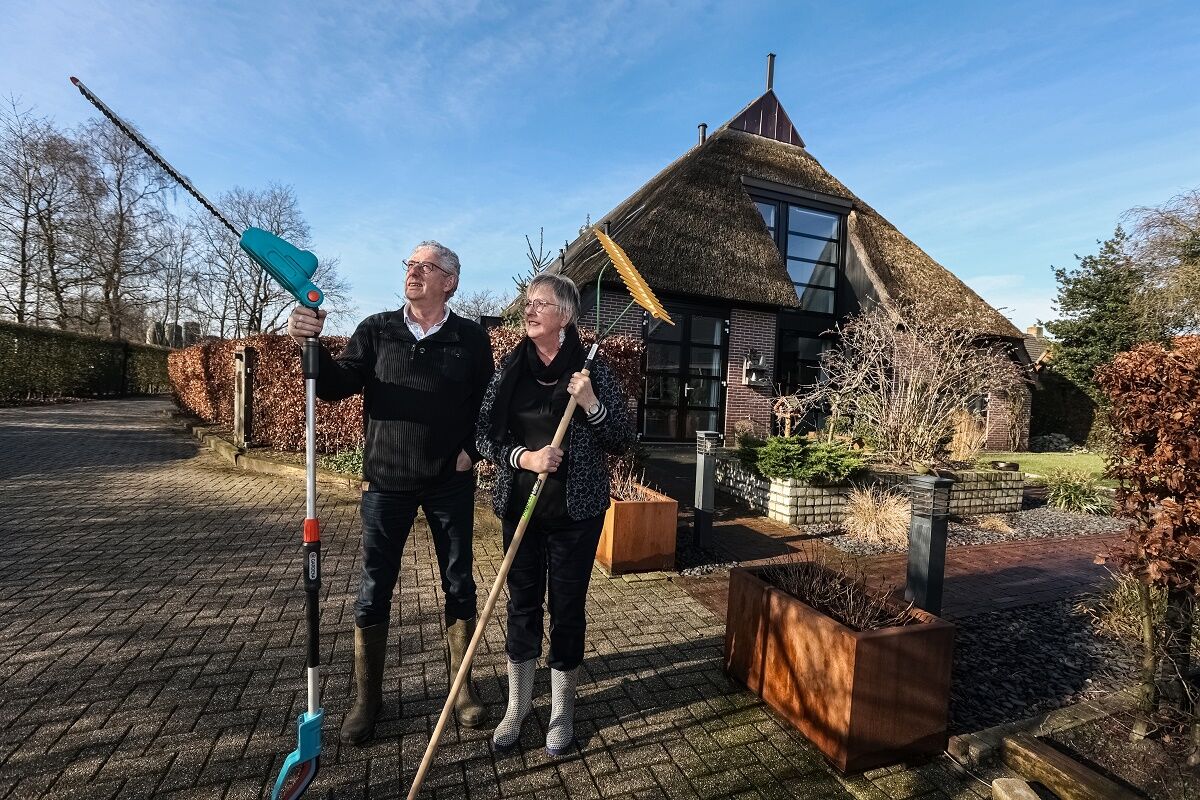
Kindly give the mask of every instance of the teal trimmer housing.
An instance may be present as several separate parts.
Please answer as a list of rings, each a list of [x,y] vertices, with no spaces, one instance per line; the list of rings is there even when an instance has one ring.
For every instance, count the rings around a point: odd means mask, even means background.
[[[257,264],[277,281],[304,306],[317,310],[323,300],[323,292],[310,281],[317,268],[318,260],[312,252],[298,248],[284,240],[264,230],[252,227],[242,233],[239,243],[243,251]]]

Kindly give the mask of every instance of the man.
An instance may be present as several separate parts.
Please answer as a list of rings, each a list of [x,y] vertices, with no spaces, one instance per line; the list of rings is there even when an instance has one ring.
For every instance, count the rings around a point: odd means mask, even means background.
[[[364,397],[365,437],[361,510],[363,563],[355,612],[356,698],[341,727],[342,740],[358,746],[371,739],[382,702],[382,683],[391,601],[399,572],[403,548],[419,506],[424,511],[432,534],[444,592],[450,681],[456,674],[476,625],[476,587],[471,570],[474,486],[473,464],[481,458],[473,443],[476,418],[494,367],[488,335],[480,326],[451,312],[445,304],[458,288],[460,265],[457,254],[435,241],[423,241],[405,263],[405,304],[400,310],[373,315],[362,322],[336,360],[322,347],[317,395],[330,402],[362,392]],[[460,724],[478,727],[487,717],[469,676],[454,706]],[[298,307],[289,316],[288,333],[298,340],[319,335],[327,312]]]

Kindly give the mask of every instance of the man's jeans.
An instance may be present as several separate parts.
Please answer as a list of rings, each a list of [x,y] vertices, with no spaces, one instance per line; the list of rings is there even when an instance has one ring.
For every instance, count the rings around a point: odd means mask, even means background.
[[[455,472],[453,477],[428,489],[417,492],[385,492],[370,490],[363,492],[361,500],[362,534],[362,568],[359,594],[355,606],[356,627],[363,628],[389,620],[392,595],[398,578],[404,546],[419,507],[424,511],[431,531],[445,597],[445,612],[448,622],[476,617],[476,586],[473,576],[472,540],[475,484],[473,471]]]
[[[550,615],[550,641],[548,666],[566,672],[580,665],[583,659],[586,623],[585,610],[587,592],[604,518],[603,514],[580,521],[563,517],[550,520],[533,519],[522,540],[507,578],[507,587],[509,592],[506,651],[510,661],[521,662],[540,657],[543,633],[544,603],[548,591]],[[507,551],[519,522],[505,518],[502,522],[503,539]]]

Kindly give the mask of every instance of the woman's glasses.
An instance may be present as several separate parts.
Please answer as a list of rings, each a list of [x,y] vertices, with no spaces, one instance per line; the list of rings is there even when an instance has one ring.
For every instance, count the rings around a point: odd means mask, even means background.
[[[553,303],[539,299],[528,301],[524,304],[524,310],[527,314],[531,312],[540,313],[547,307],[559,307],[559,304]]]

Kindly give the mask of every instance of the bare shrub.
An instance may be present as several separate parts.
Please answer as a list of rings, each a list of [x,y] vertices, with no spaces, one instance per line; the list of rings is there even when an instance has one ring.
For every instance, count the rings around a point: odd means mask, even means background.
[[[1107,591],[1097,596],[1088,598],[1076,604],[1076,611],[1087,616],[1097,632],[1104,636],[1124,642],[1134,647],[1140,646],[1142,642],[1143,609],[1139,585],[1141,581],[1134,575],[1122,572],[1110,573],[1111,581]],[[1159,630],[1166,611],[1166,593],[1158,586],[1150,589],[1152,624]]]
[[[902,545],[906,543],[911,516],[911,500],[907,497],[876,487],[856,487],[850,493],[847,499],[842,525],[848,533],[871,541]]]
[[[823,554],[812,561],[794,562],[769,566],[760,573],[763,580],[789,594],[816,610],[857,631],[876,630],[919,623],[920,619],[912,613],[912,603],[904,607],[892,600],[883,588],[869,585],[857,562],[842,558],[832,560]]]
[[[639,473],[633,461],[625,459],[615,459],[610,463],[611,479],[610,493],[613,498],[620,501],[646,501],[659,499],[656,493],[646,485],[644,470]]]
[[[949,450],[949,456],[952,461],[965,462],[973,462],[978,455],[982,451],[987,438],[986,421],[966,408],[957,409],[952,415],[953,433]]]
[[[930,303],[867,308],[839,328],[840,344],[822,355],[823,381],[816,386],[805,386],[797,395],[797,414],[821,410],[828,411],[830,435],[848,420],[854,429],[864,433],[880,456],[896,464],[933,463],[943,459],[954,436],[957,416],[977,398],[1019,389],[1023,376],[1010,352],[1011,346],[973,332],[970,322],[950,317]]]

